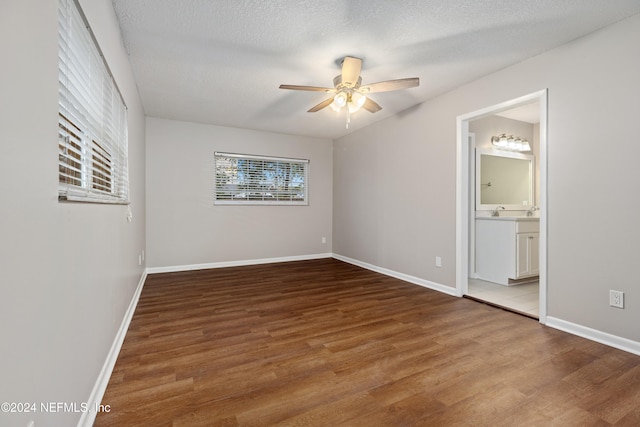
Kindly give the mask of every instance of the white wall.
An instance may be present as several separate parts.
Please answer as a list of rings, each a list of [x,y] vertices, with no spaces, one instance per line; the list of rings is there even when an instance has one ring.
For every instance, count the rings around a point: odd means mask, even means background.
[[[548,316],[640,342],[640,287],[636,267],[640,252],[640,227],[636,227],[640,203],[636,193],[640,179],[640,146],[636,124],[640,111],[640,43],[640,14],[619,23],[464,86],[391,118],[337,140],[334,149],[334,253],[448,286],[455,287],[455,243],[456,117],[548,87]],[[622,310],[608,307],[608,289],[624,290],[626,307]],[[435,255],[443,256],[443,268],[434,267]]]
[[[0,402],[74,402],[79,405],[88,399],[143,271],[138,264],[138,254],[144,247],[144,116],[126,54],[123,48],[111,2],[107,0],[81,1],[129,108],[129,138],[132,223],[126,222],[126,206],[61,203],[57,200],[57,120],[58,113],[57,26],[57,1],[3,0],[0,6],[0,118],[3,154],[0,159],[0,334],[2,341],[0,356]],[[38,413],[9,414],[0,412],[0,425],[25,426],[32,419],[36,426],[77,424],[80,413],[41,413],[38,405]]]
[[[328,140],[152,118],[147,118],[147,235],[149,267],[168,268],[194,265],[325,254],[331,252],[332,214],[332,141]],[[310,159],[309,206],[243,206],[213,205],[214,185],[214,155],[216,151]],[[322,237],[326,237],[328,243],[322,244]]]

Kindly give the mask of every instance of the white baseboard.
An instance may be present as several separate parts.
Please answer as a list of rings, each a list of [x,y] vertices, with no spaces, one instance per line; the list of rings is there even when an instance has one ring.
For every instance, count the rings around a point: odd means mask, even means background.
[[[144,271],[141,277],[115,338],[88,400],[87,403],[88,408],[95,408],[100,405],[108,384],[131,321],[134,313],[147,276],[147,271]],[[82,413],[81,417],[78,423],[78,427],[92,427],[98,412],[89,410]]]
[[[364,262],[337,254],[333,254],[333,258],[373,271],[408,282],[427,288],[454,296],[457,296],[456,292],[456,288],[443,285],[413,276],[380,267]]]
[[[640,342],[634,341],[577,324],[560,319],[551,316],[547,316],[545,325],[578,336],[628,352],[633,354],[640,355]]]
[[[147,273],[151,274],[158,273],[176,272],[218,268],[243,266],[274,263],[328,258],[332,257],[332,253],[324,253],[322,254],[314,254],[282,257],[255,259],[235,261],[229,261],[209,263],[170,266],[164,267],[152,267],[147,269]]]

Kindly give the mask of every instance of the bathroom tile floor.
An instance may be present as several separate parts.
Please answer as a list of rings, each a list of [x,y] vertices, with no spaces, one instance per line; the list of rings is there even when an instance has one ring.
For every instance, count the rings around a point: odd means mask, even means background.
[[[528,314],[535,317],[539,316],[539,281],[511,286],[505,286],[481,280],[470,278],[468,282],[468,295],[476,299],[488,302]]]

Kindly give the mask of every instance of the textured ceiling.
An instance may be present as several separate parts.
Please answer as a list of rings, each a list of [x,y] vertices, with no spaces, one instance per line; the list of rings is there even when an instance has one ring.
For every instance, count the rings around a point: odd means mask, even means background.
[[[640,12],[640,0],[269,0],[113,0],[145,110],[149,116],[293,134],[335,138],[406,109],[463,84]],[[305,112],[328,96],[324,93],[280,90],[279,84],[332,86],[332,78],[340,72],[337,61],[346,55],[363,58],[362,76],[363,84],[408,77],[420,77],[420,87],[371,95],[383,108],[374,114],[362,110],[352,116],[349,130],[345,129],[346,116],[327,108],[316,113]]]

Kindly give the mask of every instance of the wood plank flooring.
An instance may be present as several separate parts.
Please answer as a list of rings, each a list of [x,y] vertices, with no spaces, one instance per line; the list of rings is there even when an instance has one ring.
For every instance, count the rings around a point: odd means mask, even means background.
[[[537,321],[467,299],[452,297],[332,259],[149,275],[102,403],[112,409],[97,415],[95,426],[496,426],[640,426],[640,357],[539,325]]]

